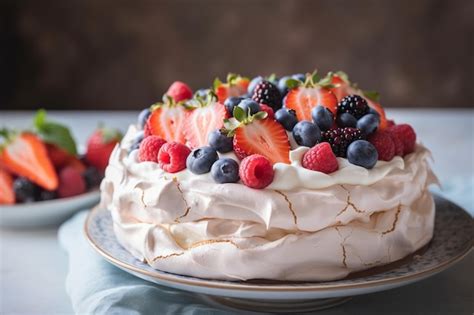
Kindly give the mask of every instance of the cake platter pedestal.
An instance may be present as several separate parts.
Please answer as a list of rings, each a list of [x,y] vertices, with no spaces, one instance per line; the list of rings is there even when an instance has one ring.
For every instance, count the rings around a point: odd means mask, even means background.
[[[406,285],[427,278],[444,270],[453,265],[467,255],[473,246],[474,224],[472,217],[461,208],[448,200],[435,196],[436,210],[435,229],[432,241],[426,246],[417,252],[399,261],[383,266],[352,274],[345,279],[323,282],[288,282],[263,280],[235,281],[211,280],[173,274],[153,269],[149,265],[138,260],[134,257],[119,244],[115,236],[110,212],[104,209],[96,208],[89,215],[84,226],[86,237],[92,247],[108,261],[127,272],[141,278],[164,286],[196,293],[209,304],[216,305],[232,310],[246,310],[272,312],[307,312],[335,306],[347,301],[353,296],[386,290]]]

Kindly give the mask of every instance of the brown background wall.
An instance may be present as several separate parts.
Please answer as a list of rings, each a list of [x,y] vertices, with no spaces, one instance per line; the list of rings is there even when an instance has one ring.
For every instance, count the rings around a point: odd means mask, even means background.
[[[215,76],[223,77],[230,71],[252,76],[258,74],[306,72],[318,67],[321,71],[345,70],[362,88],[381,91],[384,106],[419,106],[472,107],[474,102],[473,73],[473,39],[474,0],[353,1],[327,0],[322,1],[218,0],[119,1],[113,0],[41,1],[3,1],[0,5],[2,48],[0,54],[1,77],[0,88],[0,109],[27,109],[41,106],[53,109],[139,109],[159,99],[171,82],[178,79],[188,82],[193,88],[208,87]]]

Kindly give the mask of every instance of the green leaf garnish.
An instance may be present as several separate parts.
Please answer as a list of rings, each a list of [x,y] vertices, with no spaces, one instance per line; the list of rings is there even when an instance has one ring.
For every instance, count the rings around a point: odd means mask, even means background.
[[[61,124],[47,120],[46,115],[46,111],[43,109],[39,109],[33,120],[34,126],[37,132],[43,140],[47,143],[54,144],[67,152],[72,155],[77,155],[77,149],[75,141],[71,134],[70,130],[65,126]]]
[[[379,102],[380,96],[380,94],[376,91],[363,91],[361,92],[365,95],[364,96],[371,100],[375,102]]]
[[[237,106],[235,106],[233,110],[233,117],[238,120],[236,121],[242,122],[247,118],[247,114],[241,107]]]
[[[287,88],[290,89],[296,88],[297,87],[301,85],[303,83],[300,81],[292,78],[288,78],[290,79],[287,79],[285,83]]]

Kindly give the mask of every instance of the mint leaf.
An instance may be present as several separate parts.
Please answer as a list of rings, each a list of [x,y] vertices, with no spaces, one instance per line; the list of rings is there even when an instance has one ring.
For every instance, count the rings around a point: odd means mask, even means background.
[[[46,143],[54,144],[67,152],[72,155],[77,155],[77,150],[75,141],[72,136],[68,128],[61,124],[55,122],[47,121],[46,116],[46,111],[43,109],[39,109],[33,120],[34,126],[37,132]]]

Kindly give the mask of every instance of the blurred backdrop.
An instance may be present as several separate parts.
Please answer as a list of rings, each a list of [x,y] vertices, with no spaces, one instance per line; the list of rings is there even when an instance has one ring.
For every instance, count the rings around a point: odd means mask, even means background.
[[[473,27],[474,0],[443,1],[439,0],[383,1],[372,0],[350,1],[332,0],[300,1],[268,0],[187,0],[150,1],[84,0],[70,1],[4,0],[0,2],[0,35],[2,39],[0,54],[0,109],[34,109],[40,106],[50,109],[140,109],[158,100],[173,80],[181,80],[190,84],[193,89],[210,86],[215,76],[225,78],[226,72],[236,72],[247,76],[304,72],[317,68],[323,71],[344,69],[362,88],[381,91],[383,106],[472,107],[474,103],[473,75],[474,71]]]

